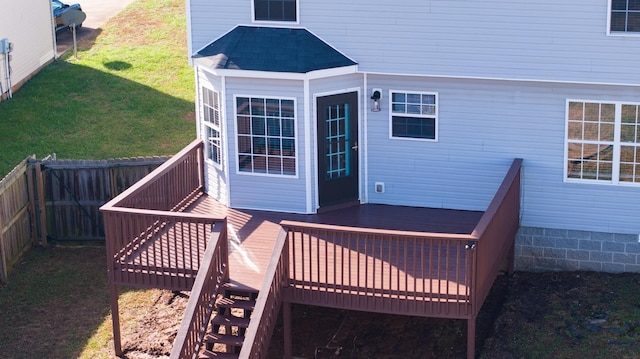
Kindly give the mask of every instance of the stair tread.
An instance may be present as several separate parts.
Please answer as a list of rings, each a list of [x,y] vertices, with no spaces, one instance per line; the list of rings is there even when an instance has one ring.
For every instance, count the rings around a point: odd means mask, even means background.
[[[207,333],[204,338],[205,341],[211,343],[216,343],[235,346],[240,346],[243,344],[244,338],[239,336],[223,334],[213,333]]]
[[[255,300],[238,300],[224,297],[220,298],[216,301],[216,306],[227,308],[236,308],[248,310],[253,310],[255,307]]]
[[[198,355],[199,359],[235,359],[239,358],[239,354],[237,353],[227,353],[208,351],[210,350],[204,350],[203,352]]]
[[[254,288],[245,285],[241,283],[236,282],[232,280],[229,281],[222,284],[222,287],[227,290],[235,291],[239,291],[247,293],[258,293],[258,290]]]
[[[246,328],[249,326],[250,318],[242,318],[231,315],[223,315],[217,314],[212,320],[212,324],[217,325],[225,325],[236,326]]]

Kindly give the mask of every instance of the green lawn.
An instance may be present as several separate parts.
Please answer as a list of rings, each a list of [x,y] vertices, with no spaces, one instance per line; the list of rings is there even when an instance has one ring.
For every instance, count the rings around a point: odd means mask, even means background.
[[[25,157],[34,153],[40,158],[55,152],[60,159],[95,159],[155,155],[172,155],[195,138],[195,126],[193,69],[188,65],[184,1],[167,0],[163,1],[139,0],[99,29],[94,37],[80,44],[77,58],[73,57],[71,51],[36,75],[14,94],[13,100],[0,102],[0,177],[4,176]]]

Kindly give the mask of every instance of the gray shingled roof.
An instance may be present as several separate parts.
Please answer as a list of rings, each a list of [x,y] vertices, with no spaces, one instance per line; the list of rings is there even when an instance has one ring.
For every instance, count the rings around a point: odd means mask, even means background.
[[[357,64],[305,29],[238,26],[228,33],[196,53],[193,58],[206,58],[212,62],[212,67],[218,69],[231,69],[261,71],[299,73],[355,65]]]

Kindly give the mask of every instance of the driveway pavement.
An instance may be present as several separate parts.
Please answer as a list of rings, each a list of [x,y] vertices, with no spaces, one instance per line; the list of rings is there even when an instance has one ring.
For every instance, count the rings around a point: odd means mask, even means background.
[[[77,42],[87,36],[100,27],[110,18],[122,11],[127,6],[136,0],[62,0],[68,3],[72,3],[79,2],[87,17],[82,27],[76,33]],[[58,56],[62,54],[73,47],[73,35],[71,30],[62,30],[56,34],[57,50]]]

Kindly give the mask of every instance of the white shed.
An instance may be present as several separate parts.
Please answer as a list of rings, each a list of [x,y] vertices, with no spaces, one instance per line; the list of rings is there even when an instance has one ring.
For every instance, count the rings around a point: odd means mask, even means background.
[[[8,98],[10,91],[9,86],[13,90],[17,89],[42,68],[55,59],[55,35],[52,20],[52,11],[50,1],[38,0],[23,0],[19,1],[7,0],[0,0],[0,51],[0,95],[0,100]],[[9,53],[6,45],[7,43],[11,44]],[[11,76],[6,76],[8,71]]]

